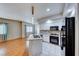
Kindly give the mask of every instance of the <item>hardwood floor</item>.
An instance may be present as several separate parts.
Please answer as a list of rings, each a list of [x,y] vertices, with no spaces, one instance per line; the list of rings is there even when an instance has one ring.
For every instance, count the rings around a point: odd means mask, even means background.
[[[25,43],[27,42],[23,39],[16,39],[14,40],[9,40],[4,42],[0,42],[0,48],[5,48],[6,50],[6,54],[4,55],[9,56],[29,56],[28,48],[27,48]]]

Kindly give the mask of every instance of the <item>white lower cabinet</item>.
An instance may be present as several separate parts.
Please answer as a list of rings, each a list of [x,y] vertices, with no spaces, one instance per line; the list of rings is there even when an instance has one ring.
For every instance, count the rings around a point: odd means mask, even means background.
[[[0,56],[5,56],[6,54],[6,49],[4,48],[0,48]]]
[[[48,39],[50,39],[49,35],[43,35],[43,41],[47,42],[51,41]]]
[[[33,56],[39,56],[42,52],[42,40],[40,39],[36,39],[38,40],[29,40],[28,46],[29,50],[29,51],[32,55]]]

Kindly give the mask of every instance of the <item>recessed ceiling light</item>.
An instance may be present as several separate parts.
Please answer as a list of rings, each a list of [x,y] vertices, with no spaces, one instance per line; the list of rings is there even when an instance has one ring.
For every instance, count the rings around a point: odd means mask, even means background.
[[[47,20],[46,23],[52,23],[52,21],[51,20]]]
[[[48,12],[51,10],[48,8],[45,10]]]

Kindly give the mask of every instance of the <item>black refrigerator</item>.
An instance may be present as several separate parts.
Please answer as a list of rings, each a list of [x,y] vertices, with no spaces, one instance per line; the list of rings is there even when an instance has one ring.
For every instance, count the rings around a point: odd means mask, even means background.
[[[65,29],[66,36],[66,41],[65,54],[67,56],[75,56],[75,17],[67,17],[66,16],[65,21],[66,31]]]

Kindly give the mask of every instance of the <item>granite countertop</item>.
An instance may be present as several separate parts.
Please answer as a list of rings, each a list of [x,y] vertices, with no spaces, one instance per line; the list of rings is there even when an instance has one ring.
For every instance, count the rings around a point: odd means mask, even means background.
[[[27,38],[27,40],[42,40],[44,38]]]

